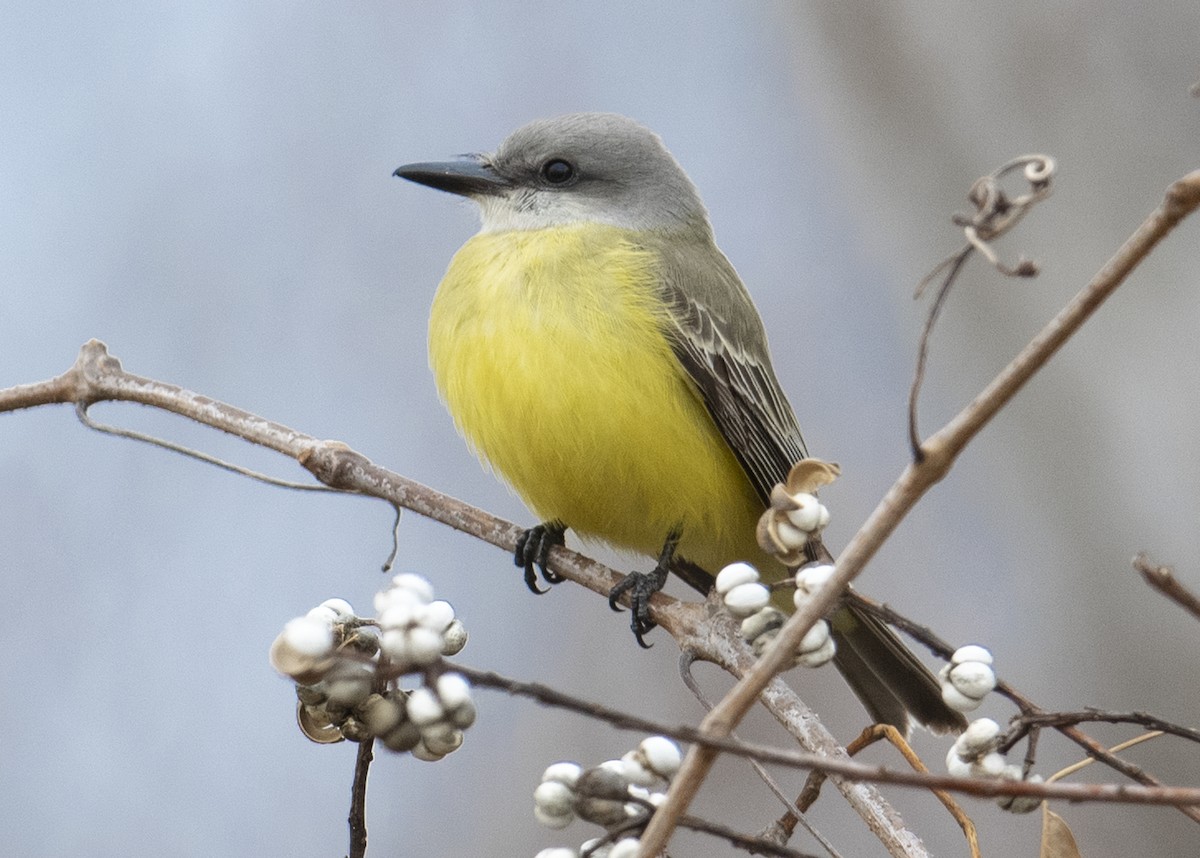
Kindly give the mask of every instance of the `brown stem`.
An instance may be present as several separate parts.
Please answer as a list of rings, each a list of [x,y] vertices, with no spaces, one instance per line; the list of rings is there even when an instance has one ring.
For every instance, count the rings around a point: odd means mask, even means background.
[[[366,808],[366,794],[369,768],[373,758],[373,737],[358,743],[352,788],[351,802],[348,820],[350,836],[349,858],[365,858],[367,846]]]
[[[1176,578],[1172,566],[1157,566],[1151,563],[1146,554],[1138,554],[1133,561],[1133,566],[1150,586],[1188,611],[1195,619],[1200,619],[1200,597],[1193,593]]]

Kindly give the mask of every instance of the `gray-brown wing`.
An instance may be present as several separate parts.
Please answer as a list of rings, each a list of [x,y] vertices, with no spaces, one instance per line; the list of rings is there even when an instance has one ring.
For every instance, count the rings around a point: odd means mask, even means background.
[[[731,264],[708,239],[685,242],[671,241],[662,244],[664,300],[669,308],[668,331],[676,356],[695,384],[712,418],[766,505],[772,486],[784,480],[792,465],[807,455],[794,413],[774,374],[760,317]]]

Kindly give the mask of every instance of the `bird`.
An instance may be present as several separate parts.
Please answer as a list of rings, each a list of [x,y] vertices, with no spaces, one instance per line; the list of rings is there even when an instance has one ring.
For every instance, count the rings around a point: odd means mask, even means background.
[[[651,573],[633,572],[609,595],[612,607],[628,592],[637,642],[653,627],[647,602],[672,570],[703,591],[716,571],[737,560],[754,564],[766,580],[780,580],[791,572],[759,546],[754,532],[772,489],[807,452],[795,414],[773,371],[763,321],[735,269],[716,244],[706,208],[694,184],[657,134],[634,120],[614,113],[577,113],[530,122],[511,133],[494,152],[399,166],[393,175],[476,202],[482,226],[454,255],[432,301],[428,334],[429,361],[440,396],[473,452],[520,496],[540,521],[519,540],[515,558],[530,588],[539,592],[535,566],[548,584],[560,580],[547,566],[547,552],[572,529],[582,540],[658,559]],[[846,602],[832,616],[837,666],[876,723],[889,723],[907,734],[913,721],[935,732],[959,732],[966,720],[943,702],[937,680],[884,623]]]

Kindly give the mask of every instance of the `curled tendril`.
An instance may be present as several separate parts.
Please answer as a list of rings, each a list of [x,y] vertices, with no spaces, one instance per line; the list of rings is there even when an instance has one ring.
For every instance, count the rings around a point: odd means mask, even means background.
[[[952,284],[973,251],[979,253],[1002,275],[1014,277],[1030,277],[1038,275],[1039,267],[1036,262],[1020,257],[1014,265],[1008,265],[1001,261],[990,243],[1014,227],[1033,207],[1049,195],[1056,168],[1055,160],[1047,155],[1031,154],[1014,158],[991,173],[976,180],[968,192],[968,199],[975,208],[975,212],[954,214],[952,222],[963,229],[967,244],[959,251],[947,257],[919,282],[913,297],[920,297],[931,282],[941,277],[941,285],[932,304],[920,342],[916,372],[910,392],[909,411],[909,433],[914,457],[918,462],[922,457],[917,422],[917,405],[924,374],[931,332]],[[1002,187],[1002,181],[1018,170],[1029,186],[1028,191],[1011,197]]]
[[[927,286],[941,274],[947,273],[942,288],[947,287],[972,250],[977,251],[1005,276],[1034,276],[1039,272],[1036,263],[1021,258],[1012,267],[1001,262],[990,243],[1013,228],[1033,206],[1049,195],[1056,166],[1054,159],[1048,156],[1035,154],[1021,156],[1008,162],[990,174],[975,180],[968,193],[968,199],[976,209],[970,214],[959,213],[952,216],[952,222],[963,228],[968,245],[944,260],[919,282],[914,297],[919,297]],[[1009,196],[1001,186],[1002,179],[1019,170],[1029,185],[1029,192],[1016,196]]]

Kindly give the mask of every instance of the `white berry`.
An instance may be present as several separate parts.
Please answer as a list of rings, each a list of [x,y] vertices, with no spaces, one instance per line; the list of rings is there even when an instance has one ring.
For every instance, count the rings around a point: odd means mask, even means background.
[[[745,583],[737,585],[724,595],[724,602],[730,613],[737,617],[746,617],[757,612],[768,604],[770,599],[770,592],[767,587],[759,583]]]
[[[836,652],[836,643],[832,636],[826,636],[824,643],[814,651],[800,653],[796,660],[801,666],[812,668],[820,667],[832,660]]]
[[[416,621],[440,635],[448,628],[455,618],[453,606],[445,600],[436,600],[425,605],[417,612]]]
[[[724,567],[717,575],[715,581],[715,587],[718,594],[724,595],[737,586],[743,584],[758,582],[760,577],[754,566],[744,562],[735,562]]]
[[[972,721],[956,742],[959,747],[969,752],[972,757],[993,748],[1001,730],[999,724],[991,718],[981,718]]]
[[[438,698],[447,709],[453,709],[471,701],[470,685],[461,674],[451,672],[440,675],[436,684]]]
[[[460,652],[465,646],[468,640],[468,636],[465,626],[456,617],[442,634],[442,654],[446,656],[453,656]]]
[[[331,598],[321,603],[320,607],[328,609],[334,612],[340,623],[355,617],[354,611],[350,603],[343,599],[337,598]]]
[[[835,573],[834,565],[817,563],[804,566],[796,572],[795,579],[797,590],[810,594],[814,593],[822,587]]]
[[[547,781],[538,785],[534,792],[535,805],[551,816],[563,816],[572,813],[572,806],[575,796],[574,792],[567,786],[557,781]]]
[[[542,782],[548,782],[552,781],[561,783],[569,787],[573,787],[583,770],[579,764],[571,762],[559,762],[548,767],[542,775]]]
[[[410,720],[421,728],[441,720],[444,714],[444,709],[432,691],[425,687],[414,689],[407,700],[407,711]]]
[[[333,645],[333,631],[329,623],[306,615],[292,620],[285,625],[282,636],[287,647],[297,654],[310,657],[321,657],[331,652]]]
[[[983,703],[981,699],[969,697],[961,693],[953,684],[946,683],[941,686],[941,696],[947,706],[959,712],[971,712],[978,708]]]
[[[984,647],[976,645],[966,645],[956,650],[951,657],[951,664],[960,664],[966,662],[978,662],[989,665],[993,664],[993,657],[989,650]]]
[[[808,533],[796,527],[784,519],[776,519],[773,525],[776,538],[779,543],[785,550],[796,551],[802,549],[808,541]]]
[[[678,770],[682,761],[682,752],[676,743],[662,736],[653,736],[645,739],[639,744],[638,749],[648,768],[663,778],[669,780]]]
[[[392,588],[406,590],[414,594],[424,602],[432,601],[434,593],[432,585],[427,579],[414,573],[401,573],[393,577]]]
[[[791,496],[791,500],[796,504],[796,508],[788,510],[786,514],[788,521],[798,529],[807,533],[815,531],[819,526],[821,505],[815,495],[807,493],[799,493]]]
[[[624,838],[614,843],[608,854],[608,858],[638,858],[640,847],[640,841],[635,838]]]
[[[969,661],[954,665],[949,672],[949,680],[957,690],[968,697],[978,700],[984,697],[996,687],[996,677],[991,667],[987,664],[977,661]]]

